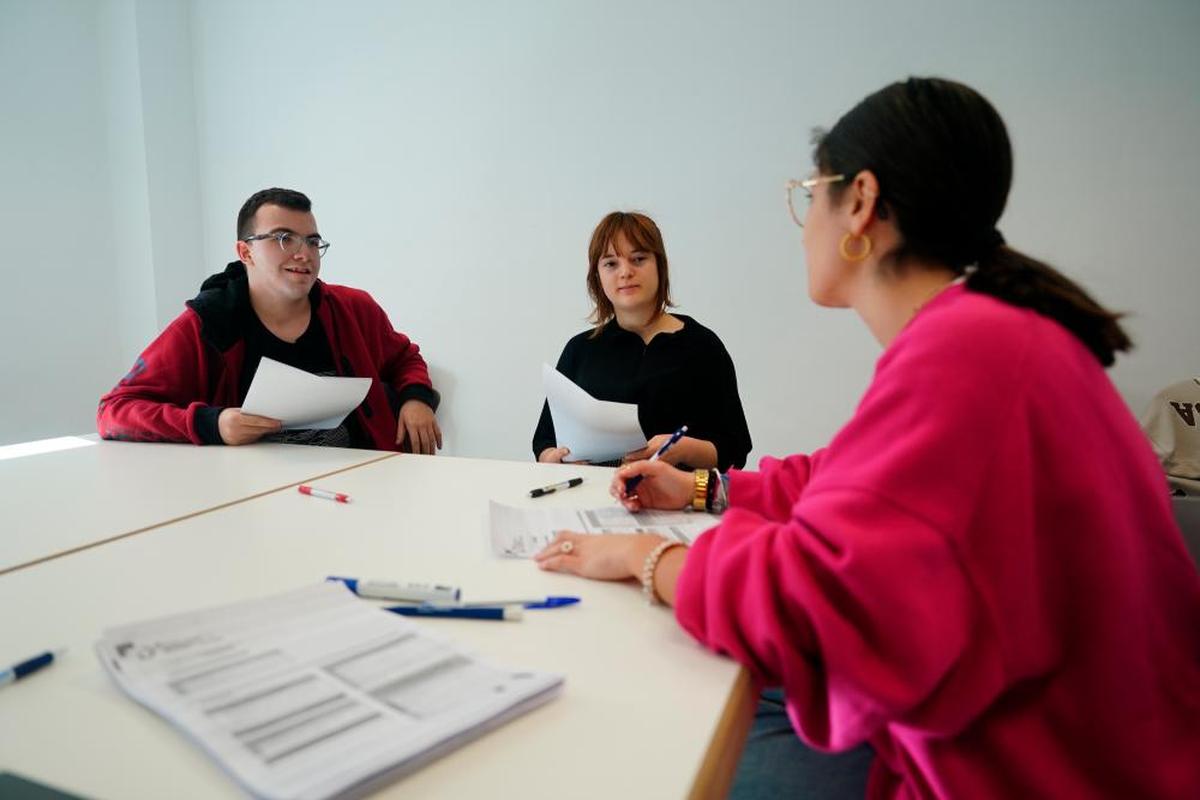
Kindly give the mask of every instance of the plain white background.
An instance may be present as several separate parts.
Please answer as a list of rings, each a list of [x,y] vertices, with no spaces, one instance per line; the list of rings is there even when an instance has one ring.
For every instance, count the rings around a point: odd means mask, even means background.
[[[952,76],[980,89],[1004,115],[1015,147],[1015,185],[1000,227],[1011,244],[1060,267],[1112,307],[1126,310],[1138,348],[1110,373],[1136,413],[1160,386],[1197,371],[1199,280],[1192,239],[1200,205],[1200,5],[1191,0],[1145,2],[751,2],[271,2],[218,0],[0,0],[0,213],[5,232],[0,443],[90,431],[97,400],[209,275],[233,257],[234,219],[242,201],[256,189],[279,184],[309,193],[322,232],[332,243],[322,277],[369,290],[426,355],[445,398],[441,416],[451,454],[524,459],[540,406],[539,364],[554,360],[566,338],[586,327],[586,245],[595,222],[613,208],[646,210],[664,230],[678,308],[717,331],[735,360],[757,457],[819,447],[850,416],[879,351],[852,313],[818,308],[807,301],[800,236],[783,207],[783,181],[810,171],[810,132],[833,122],[867,93],[911,74]],[[1088,397],[1062,415],[1086,431]]]

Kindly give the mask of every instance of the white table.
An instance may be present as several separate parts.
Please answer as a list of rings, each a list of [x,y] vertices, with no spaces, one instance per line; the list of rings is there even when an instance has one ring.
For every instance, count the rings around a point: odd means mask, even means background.
[[[237,797],[237,785],[171,726],[124,695],[108,679],[89,646],[110,625],[288,590],[333,574],[456,584],[470,597],[573,594],[584,598],[578,606],[527,613],[524,622],[425,620],[501,664],[562,672],[566,679],[562,696],[389,786],[380,797],[659,798],[723,795],[752,715],[754,695],[740,667],[701,648],[677,627],[668,608],[646,606],[634,584],[593,582],[539,571],[528,561],[500,560],[489,553],[485,522],[487,501],[585,506],[605,504],[610,469],[402,455],[349,470],[321,482],[324,487],[350,494],[354,501],[346,506],[284,490],[175,522],[150,535],[127,538],[0,576],[0,607],[37,609],[35,614],[6,613],[0,625],[3,658],[16,658],[65,644],[70,650],[61,662],[0,692],[0,767],[91,797]],[[525,497],[527,490],[577,474],[586,476],[585,485],[533,501]]]
[[[260,443],[249,447],[200,447],[188,444],[134,443],[99,441],[91,446],[0,461],[0,573],[150,528],[365,463],[395,455],[376,451]]]

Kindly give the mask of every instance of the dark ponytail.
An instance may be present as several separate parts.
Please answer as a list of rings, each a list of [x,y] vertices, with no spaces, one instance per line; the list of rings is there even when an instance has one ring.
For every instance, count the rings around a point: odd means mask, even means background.
[[[1031,309],[1058,322],[1074,334],[1093,353],[1104,367],[1113,366],[1116,351],[1128,351],[1133,344],[1118,321],[1122,315],[1108,310],[1095,301],[1084,289],[1048,265],[1001,244],[981,255],[975,268],[967,278],[967,287],[975,291],[992,295],[1013,305]]]
[[[1101,307],[1084,289],[1048,265],[1008,247],[995,227],[1005,207],[1013,173],[1011,147],[1003,121],[988,101],[964,84],[933,78],[911,78],[873,93],[844,115],[828,133],[817,135],[814,159],[821,173],[853,176],[864,169],[873,172],[879,182],[878,216],[893,215],[904,243],[886,257],[887,267],[901,271],[911,260],[943,264],[957,274],[968,274],[967,287],[1052,318],[1080,339],[1105,367],[1113,365],[1116,352],[1130,349],[1132,343],[1117,321],[1123,316]],[[844,190],[845,183],[829,186],[835,196]]]

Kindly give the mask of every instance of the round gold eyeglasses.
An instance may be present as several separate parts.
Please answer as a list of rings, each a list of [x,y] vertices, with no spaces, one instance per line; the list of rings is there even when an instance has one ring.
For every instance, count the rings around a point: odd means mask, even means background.
[[[802,180],[790,180],[786,182],[786,200],[789,213],[797,226],[804,227],[803,218],[808,206],[812,199],[812,191],[816,186],[838,182],[844,180],[845,176],[841,174],[835,175],[824,175]],[[800,205],[796,202],[794,195],[797,189],[802,191],[802,199]]]

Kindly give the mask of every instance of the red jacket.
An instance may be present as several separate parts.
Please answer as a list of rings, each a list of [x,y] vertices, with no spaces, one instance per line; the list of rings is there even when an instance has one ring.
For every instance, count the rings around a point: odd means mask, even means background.
[[[763,683],[784,688],[793,725],[803,738],[821,749],[842,750],[869,741],[877,754],[868,794],[874,798],[1197,798],[1200,791],[1200,582],[1171,513],[1164,476],[1139,428],[1094,356],[1066,330],[1043,316],[958,287],[932,300],[887,349],[853,418],[825,449],[813,455],[764,460],[760,472],[731,473],[728,508],[719,525],[696,540],[677,585],[677,618],[701,642],[742,662]]]
[[[206,279],[199,293],[138,358],[130,372],[100,400],[96,427],[104,439],[206,443],[214,440],[216,415],[221,408],[239,406],[241,396],[239,383],[245,344],[240,321],[249,298],[243,264],[233,261],[224,272]],[[315,312],[328,338],[338,374],[373,379],[364,402],[356,409],[357,419],[377,450],[396,450],[397,417],[389,391],[397,402],[415,398],[436,407],[437,401],[420,349],[403,334],[394,330],[382,308],[364,291],[318,281],[313,291]]]

